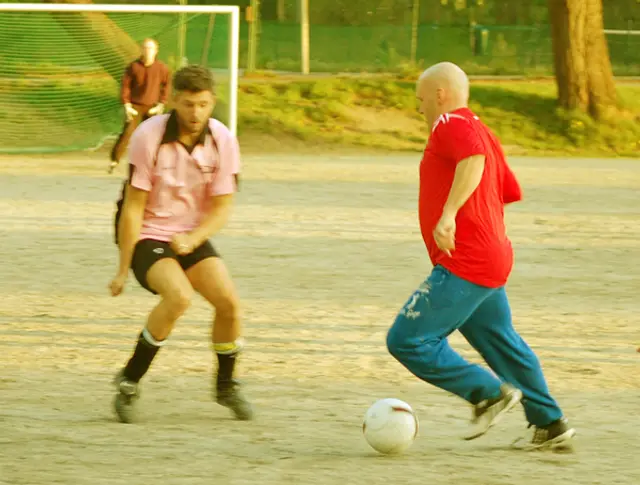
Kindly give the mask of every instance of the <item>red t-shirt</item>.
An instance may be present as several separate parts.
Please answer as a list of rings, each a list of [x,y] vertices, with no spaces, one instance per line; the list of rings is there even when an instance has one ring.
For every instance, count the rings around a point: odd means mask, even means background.
[[[422,235],[433,265],[441,265],[457,276],[478,285],[495,288],[505,285],[513,266],[513,249],[506,232],[504,220],[504,204],[521,200],[522,196],[520,187],[513,173],[508,166],[499,141],[486,125],[468,108],[461,108],[451,113],[443,115],[435,123],[420,166],[419,217]],[[433,231],[442,214],[443,208],[451,189],[457,164],[465,158],[480,154],[485,156],[485,166],[480,184],[459,211],[456,218],[455,249],[450,257],[438,249],[433,236]]]

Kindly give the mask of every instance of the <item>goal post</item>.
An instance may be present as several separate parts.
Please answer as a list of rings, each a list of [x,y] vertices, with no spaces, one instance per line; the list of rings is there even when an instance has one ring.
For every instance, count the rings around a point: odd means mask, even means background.
[[[0,153],[43,153],[95,149],[121,130],[124,118],[120,95],[120,82],[126,66],[140,55],[140,43],[146,37],[154,38],[159,44],[158,59],[168,64],[172,73],[183,64],[183,54],[189,63],[199,63],[205,58],[208,68],[214,70],[218,102],[214,116],[224,122],[233,133],[237,134],[240,22],[240,7],[231,5],[159,5],[36,3],[0,3],[0,138]],[[219,17],[228,16],[228,22],[216,22],[215,32],[211,38],[210,20],[214,14]]]

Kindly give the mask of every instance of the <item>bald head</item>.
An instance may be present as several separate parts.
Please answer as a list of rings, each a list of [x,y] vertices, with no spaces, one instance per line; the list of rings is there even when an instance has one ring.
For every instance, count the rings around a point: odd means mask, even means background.
[[[416,95],[420,103],[420,111],[425,117],[430,126],[442,114],[467,106],[469,95],[469,81],[465,72],[455,64],[448,62],[443,62],[434,65],[425,70],[418,79],[416,87]]]

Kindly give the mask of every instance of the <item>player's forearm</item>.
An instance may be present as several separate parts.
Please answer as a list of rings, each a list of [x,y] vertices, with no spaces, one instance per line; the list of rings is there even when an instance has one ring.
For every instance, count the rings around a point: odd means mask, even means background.
[[[202,244],[223,228],[228,221],[231,213],[232,203],[232,195],[217,197],[209,213],[205,216],[200,225],[188,234],[194,239],[196,247]]]
[[[120,255],[119,264],[119,273],[124,274],[128,273],[131,263],[135,246],[138,240],[142,223],[142,215],[136,211],[123,209],[118,226],[119,251]]]
[[[479,185],[484,171],[485,159],[485,155],[474,155],[459,162],[456,168],[453,183],[446,202],[443,209],[443,213],[455,216],[459,210],[468,200]]]

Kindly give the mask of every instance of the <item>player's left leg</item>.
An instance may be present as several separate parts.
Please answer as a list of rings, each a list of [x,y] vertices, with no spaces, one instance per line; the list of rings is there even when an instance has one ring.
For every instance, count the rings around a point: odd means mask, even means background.
[[[199,293],[214,307],[215,311],[211,337],[213,349],[218,361],[218,371],[214,384],[216,392],[216,399],[218,403],[231,409],[237,419],[248,420],[252,418],[253,412],[252,407],[240,391],[238,381],[233,377],[237,358],[242,350],[241,327],[239,304],[239,300],[235,287],[225,265],[209,241],[190,254],[181,258],[181,263],[192,286]]]
[[[505,289],[501,288],[484,301],[459,330],[467,340],[480,354],[490,367],[501,379],[512,383],[524,393],[522,402],[527,420],[534,429],[529,447],[540,448],[566,446],[576,432],[569,425],[556,401],[551,396],[537,356],[513,327],[510,307]]]
[[[461,397],[474,406],[473,428],[466,438],[471,439],[481,436],[500,420],[502,416],[518,403],[522,395],[520,391],[501,381],[491,372],[480,366],[469,362],[451,348],[447,340],[448,336],[463,325],[476,308],[495,290],[476,285],[460,278],[440,266],[436,266],[427,280],[408,300],[398,315],[387,336],[387,346],[390,353],[413,374],[427,382]]]

